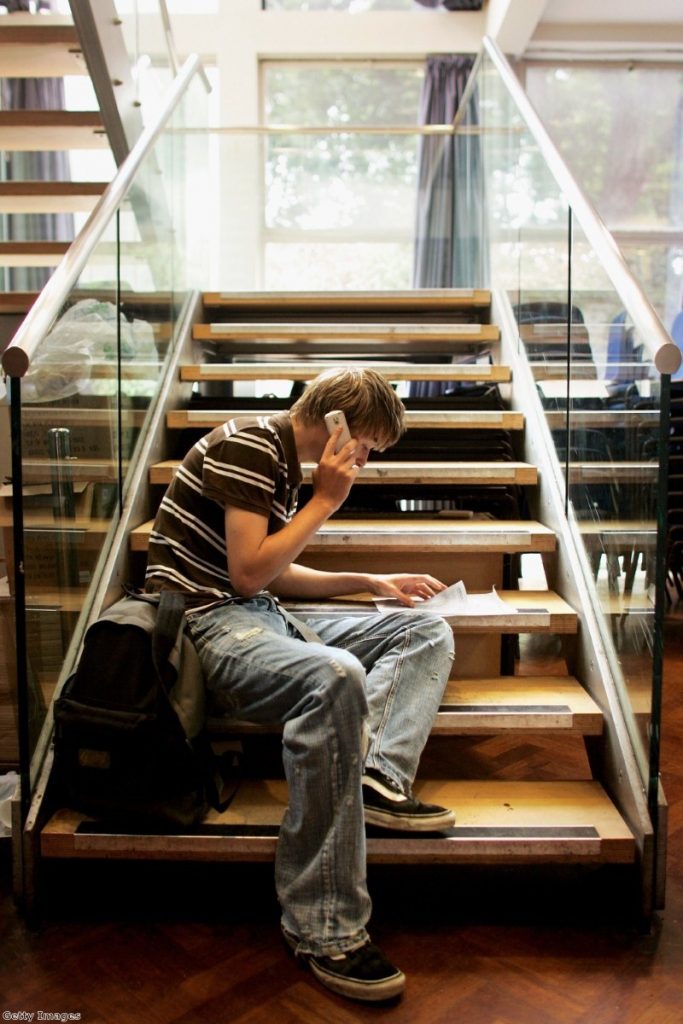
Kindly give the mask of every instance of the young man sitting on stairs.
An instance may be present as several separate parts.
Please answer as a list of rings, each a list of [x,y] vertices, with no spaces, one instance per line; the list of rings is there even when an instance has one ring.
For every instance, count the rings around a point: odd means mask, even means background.
[[[372,449],[381,451],[396,442],[404,429],[402,403],[382,377],[368,368],[326,372],[310,384],[288,413],[231,420],[202,438],[187,455],[162,500],[150,539],[146,589],[172,588],[188,592],[188,626],[201,661],[209,693],[220,713],[251,721],[283,724],[283,758],[289,801],[279,832],[275,872],[285,940],[322,983],[337,993],[362,1000],[382,1000],[401,994],[406,979],[370,941],[366,929],[371,907],[367,889],[364,821],[394,830],[431,831],[451,827],[454,812],[415,800],[410,789],[447,681],[454,652],[453,633],[442,618],[415,609],[363,616],[329,614],[324,606],[295,620],[281,608],[277,598],[322,599],[363,592],[396,599],[407,608],[445,588],[429,575],[317,571],[295,561],[326,520],[341,507]],[[335,452],[341,429],[329,437],[323,415],[338,408],[345,413],[352,439]],[[297,512],[302,462],[314,462],[312,498]]]

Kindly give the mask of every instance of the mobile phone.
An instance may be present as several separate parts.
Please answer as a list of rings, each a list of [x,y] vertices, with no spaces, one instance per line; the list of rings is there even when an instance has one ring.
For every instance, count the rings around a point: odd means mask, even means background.
[[[352,439],[348,426],[344,412],[340,410],[334,410],[324,415],[325,422],[329,434],[332,435],[338,427],[342,426],[342,432],[337,442],[335,453],[339,450]]]

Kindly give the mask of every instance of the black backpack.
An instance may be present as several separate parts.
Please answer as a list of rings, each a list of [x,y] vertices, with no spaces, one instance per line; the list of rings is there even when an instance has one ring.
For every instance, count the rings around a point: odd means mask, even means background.
[[[55,772],[62,799],[73,808],[129,827],[186,828],[199,823],[211,805],[222,811],[227,804],[219,801],[221,781],[218,763],[204,730],[204,686],[197,655],[185,630],[184,599],[181,593],[163,590],[159,599],[126,597],[115,604],[87,629],[82,654],[75,672],[67,679],[55,706]]]

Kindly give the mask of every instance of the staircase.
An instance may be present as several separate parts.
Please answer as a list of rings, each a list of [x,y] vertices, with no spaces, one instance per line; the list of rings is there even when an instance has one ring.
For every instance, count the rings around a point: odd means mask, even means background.
[[[405,391],[408,432],[394,449],[375,458],[362,470],[346,504],[319,532],[299,560],[317,568],[430,572],[449,584],[462,578],[470,595],[497,590],[507,608],[490,613],[448,617],[457,643],[453,670],[414,789],[421,799],[453,807],[457,821],[448,833],[414,837],[369,830],[368,858],[376,863],[513,864],[635,864],[637,840],[591,767],[605,738],[604,710],[566,667],[577,638],[580,612],[547,587],[542,570],[527,571],[528,558],[552,571],[556,554],[556,534],[527,512],[539,479],[536,467],[523,459],[525,416],[508,401],[515,386],[510,367],[500,364],[499,328],[491,321],[491,296],[481,291],[423,291],[418,293],[206,294],[193,330],[192,353],[179,364],[176,389],[184,401],[166,412],[166,454],[148,467],[149,508],[152,514],[185,451],[202,434],[239,412],[264,413],[288,406],[304,383],[333,362],[367,361]],[[215,743],[240,743],[246,771],[232,803],[224,813],[211,812],[196,835],[125,834],[51,800],[39,838],[41,857],[249,861],[272,859],[287,794],[278,761],[279,737],[246,722],[211,720]],[[151,518],[129,531],[129,577],[142,583]],[[373,607],[367,594],[329,604],[330,609],[362,615]],[[107,467],[82,459],[76,471],[85,480],[100,480]],[[420,381],[442,394],[420,396]],[[302,504],[312,468],[305,466]]]
[[[13,223],[6,233],[0,232],[0,281],[3,268],[26,268],[43,270],[40,281],[45,281],[70,246],[71,237],[42,237],[45,227],[44,215],[89,212],[107,185],[102,181],[22,180],[17,177],[16,162],[12,159],[12,180],[0,180],[0,224],[3,216],[22,216],[21,224]],[[89,76],[77,32],[70,17],[52,14],[14,13],[0,18],[0,76],[5,79],[61,78],[65,76]],[[40,152],[67,152],[71,150],[109,150],[109,143],[100,112],[96,110],[0,109],[0,152],[7,155]],[[35,300],[40,284],[32,290],[16,289],[11,285],[0,293],[0,348],[9,340]]]

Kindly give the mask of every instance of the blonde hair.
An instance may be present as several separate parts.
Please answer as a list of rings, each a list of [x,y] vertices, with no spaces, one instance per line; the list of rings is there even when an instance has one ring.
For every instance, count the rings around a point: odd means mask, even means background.
[[[322,373],[312,381],[291,408],[291,414],[299,418],[308,425],[321,421],[326,413],[340,408],[345,414],[351,432],[376,437],[378,450],[383,450],[396,443],[405,430],[404,415],[404,406],[389,383],[375,370],[365,367],[335,367]]]

